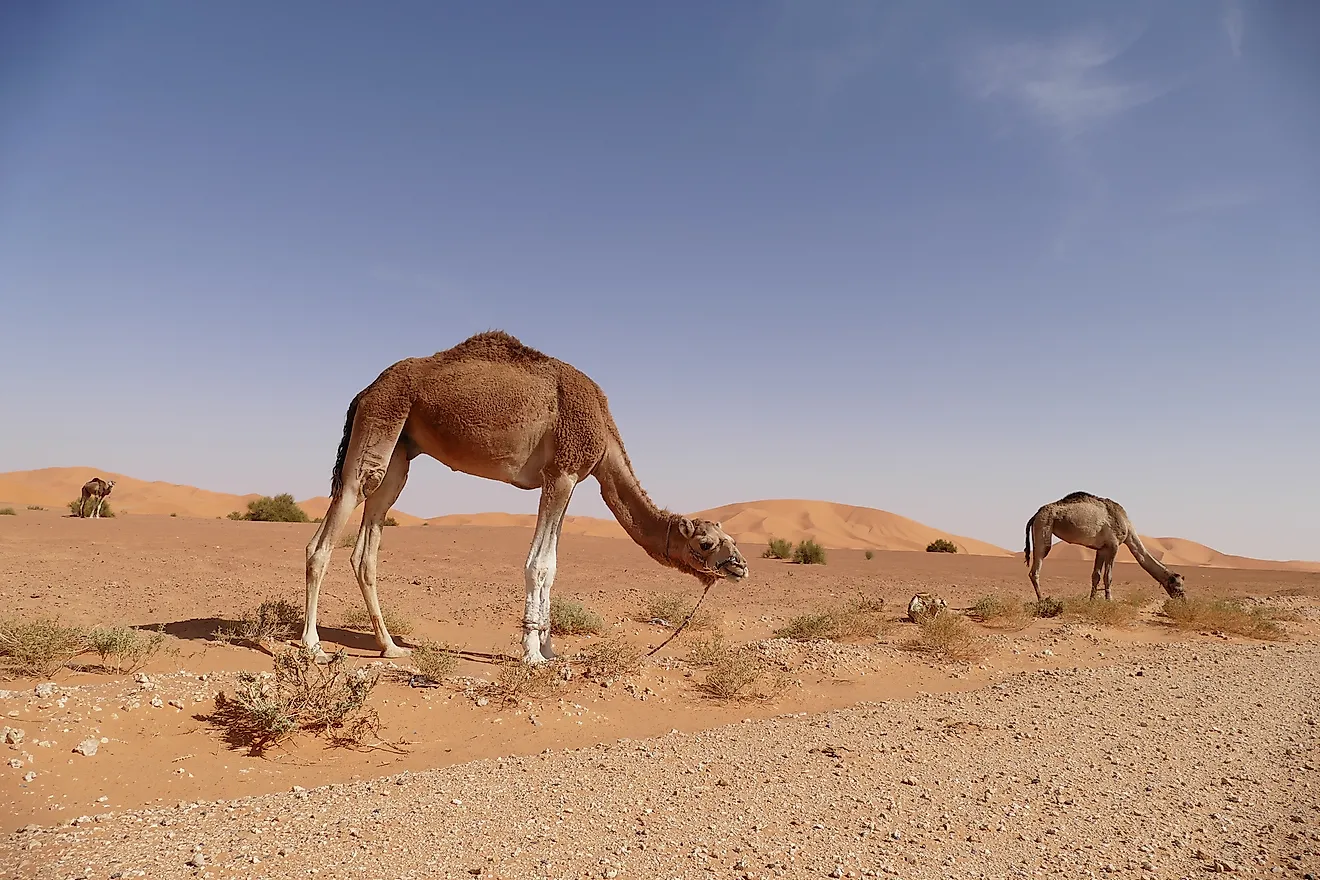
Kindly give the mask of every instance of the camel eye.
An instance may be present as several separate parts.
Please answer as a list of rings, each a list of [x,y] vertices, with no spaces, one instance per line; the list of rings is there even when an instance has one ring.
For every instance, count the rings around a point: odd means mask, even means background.
[[[703,537],[699,542],[700,550],[707,551],[714,549],[715,543],[712,539]]]

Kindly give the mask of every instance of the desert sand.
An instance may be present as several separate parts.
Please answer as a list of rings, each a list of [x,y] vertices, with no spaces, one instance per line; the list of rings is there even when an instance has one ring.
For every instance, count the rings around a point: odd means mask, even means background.
[[[0,877],[356,876],[637,877],[962,876],[1058,875],[1196,876],[1215,867],[1299,877],[1316,866],[1316,696],[1309,684],[1320,670],[1320,575],[1293,570],[1186,568],[1189,592],[1287,607],[1286,643],[1174,630],[1163,621],[1153,583],[1133,564],[1116,567],[1115,595],[1140,598],[1141,616],[1131,626],[1101,627],[1065,620],[1038,620],[1015,632],[976,625],[985,659],[957,664],[907,649],[918,629],[902,617],[908,597],[932,589],[961,609],[987,594],[1032,597],[1021,558],[837,549],[821,567],[758,559],[760,546],[742,546],[754,563],[749,581],[713,590],[707,604],[730,643],[756,645],[784,677],[764,698],[722,702],[698,690],[706,673],[683,659],[702,632],[685,633],[635,673],[613,682],[575,677],[543,695],[507,703],[474,697],[499,667],[465,658],[442,688],[411,689],[405,666],[378,660],[370,634],[340,624],[362,604],[343,549],[338,551],[322,594],[322,639],[347,650],[352,663],[394,670],[371,694],[382,740],[372,748],[337,748],[308,735],[257,758],[228,745],[207,718],[237,672],[272,668],[262,649],[218,643],[212,633],[269,597],[302,603],[303,549],[315,526],[147,515],[88,521],[26,508],[0,520],[0,574],[12,616],[165,628],[173,651],[150,661],[141,680],[100,669],[94,655],[51,679],[0,681],[4,725],[24,731],[0,771]],[[529,527],[434,524],[386,531],[380,569],[382,603],[412,624],[404,644],[433,640],[491,654],[516,650]],[[669,630],[644,619],[648,597],[699,594],[695,580],[656,565],[628,540],[566,532],[554,595],[578,600],[603,615],[607,632],[640,647],[659,644]],[[772,637],[789,618],[859,596],[884,600],[889,630],[878,639],[798,643]],[[1089,563],[1052,557],[1042,580],[1051,594],[1080,595],[1089,589]],[[589,636],[559,639],[566,655],[600,640]],[[100,744],[90,758],[72,750],[88,737]]]

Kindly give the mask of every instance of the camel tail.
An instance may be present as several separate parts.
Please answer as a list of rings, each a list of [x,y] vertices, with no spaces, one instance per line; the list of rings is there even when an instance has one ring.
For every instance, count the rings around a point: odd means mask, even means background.
[[[1025,534],[1024,558],[1026,565],[1031,565],[1032,553],[1032,536],[1033,528],[1036,517],[1034,514],[1026,523]]]
[[[351,439],[353,426],[361,394],[360,392],[351,402],[348,409],[342,437],[338,450],[331,480],[331,498],[337,498],[341,495],[343,486],[343,469]]]

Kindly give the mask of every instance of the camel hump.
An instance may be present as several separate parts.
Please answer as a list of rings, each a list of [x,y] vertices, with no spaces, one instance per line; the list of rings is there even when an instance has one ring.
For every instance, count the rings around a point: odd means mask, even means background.
[[[437,356],[447,358],[476,358],[499,362],[522,364],[549,361],[553,359],[537,350],[520,342],[517,338],[501,330],[491,330],[474,335],[445,351],[437,353]]]
[[[1081,491],[1075,491],[1061,498],[1057,503],[1066,503],[1082,501],[1096,501],[1103,500],[1091,493]]]

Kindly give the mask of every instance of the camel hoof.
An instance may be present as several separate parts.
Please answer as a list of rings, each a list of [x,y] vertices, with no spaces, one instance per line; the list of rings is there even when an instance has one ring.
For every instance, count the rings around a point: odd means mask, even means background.
[[[538,653],[536,654],[525,654],[522,661],[529,666],[538,666],[543,665],[549,662],[549,659]]]
[[[332,657],[328,654],[318,645],[318,646],[312,649],[313,657],[314,662],[319,665],[328,665],[331,661]]]
[[[412,654],[412,649],[396,645],[392,645],[382,650],[381,657],[389,659],[395,659],[407,657]]]

